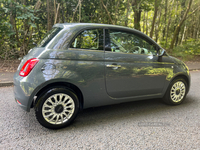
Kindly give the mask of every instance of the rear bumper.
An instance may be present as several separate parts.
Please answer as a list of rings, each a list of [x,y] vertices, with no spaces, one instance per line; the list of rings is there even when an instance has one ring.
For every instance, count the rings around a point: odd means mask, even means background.
[[[26,78],[22,77],[18,75],[18,72],[16,72],[13,79],[14,79],[14,95],[16,103],[24,110],[26,111],[30,111],[30,107],[32,102],[30,99],[30,85],[27,81],[26,83]]]
[[[28,107],[24,105],[23,106],[19,100],[15,98],[16,103],[24,110],[27,111],[29,111]]]

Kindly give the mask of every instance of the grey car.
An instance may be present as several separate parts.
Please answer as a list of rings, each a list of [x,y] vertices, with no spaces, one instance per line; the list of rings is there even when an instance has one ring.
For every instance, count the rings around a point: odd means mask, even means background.
[[[162,98],[165,103],[173,105],[177,105],[182,103],[190,88],[190,74],[187,66],[181,61],[168,55],[165,50],[154,41],[146,35],[139,31],[125,27],[105,24],[85,23],[66,23],[62,24],[55,24],[53,27],[37,45],[37,47],[31,49],[21,62],[14,76],[14,90],[16,103],[27,111],[34,107],[37,119],[42,126],[49,128],[56,129],[64,127],[70,124],[76,117],[79,111],[86,108],[132,101],[148,99]]]

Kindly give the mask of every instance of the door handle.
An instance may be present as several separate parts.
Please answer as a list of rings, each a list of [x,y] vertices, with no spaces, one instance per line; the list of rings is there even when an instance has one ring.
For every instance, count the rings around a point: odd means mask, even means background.
[[[106,65],[107,68],[111,68],[116,69],[121,67],[121,65],[113,65],[115,64],[111,65],[107,64],[109,65]]]

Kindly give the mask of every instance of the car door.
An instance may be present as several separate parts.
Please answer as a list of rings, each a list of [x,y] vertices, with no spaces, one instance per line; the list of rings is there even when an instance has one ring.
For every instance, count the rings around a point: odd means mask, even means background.
[[[106,88],[108,95],[114,98],[134,97],[143,96],[155,95],[161,93],[164,85],[167,73],[166,72],[165,66],[162,62],[158,62],[158,58],[157,54],[156,45],[155,45],[144,38],[140,35],[139,35],[125,31],[119,30],[106,29],[105,58],[105,78]]]

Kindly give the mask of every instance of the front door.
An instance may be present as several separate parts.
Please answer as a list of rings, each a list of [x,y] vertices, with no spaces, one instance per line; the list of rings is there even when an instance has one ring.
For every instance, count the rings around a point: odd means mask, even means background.
[[[123,31],[113,30],[106,30],[106,42],[110,44],[106,44],[105,61],[105,79],[106,87],[108,95],[114,98],[135,97],[140,96],[157,94],[161,93],[163,88],[167,73],[166,74],[165,64],[161,62],[158,62],[158,58],[156,55],[157,51],[155,45],[138,36],[133,33]]]

